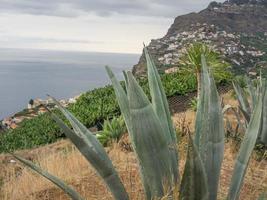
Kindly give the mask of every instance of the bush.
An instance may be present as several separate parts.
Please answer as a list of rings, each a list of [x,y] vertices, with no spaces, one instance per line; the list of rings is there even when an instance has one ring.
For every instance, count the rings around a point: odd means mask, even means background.
[[[122,116],[118,117],[114,117],[113,119],[109,120],[108,119],[104,121],[103,128],[103,130],[98,132],[97,135],[96,133],[97,138],[103,146],[107,146],[111,141],[116,141],[116,142],[120,139],[123,134],[127,132],[127,130],[126,125]]]
[[[69,110],[84,124],[88,127],[94,126],[98,121],[103,122],[105,119],[113,117],[115,115],[119,115],[120,113],[117,101],[116,100],[114,91],[112,87],[110,86],[106,86],[106,87],[95,89],[91,91],[85,93],[81,95],[81,96],[76,103],[69,106]],[[82,110],[83,112],[80,111]]]
[[[22,122],[19,127],[13,130],[11,129],[4,133],[0,136],[0,152],[4,152],[11,151],[18,149],[22,149],[31,148],[44,144],[52,143],[53,142],[57,139],[63,136],[63,135],[58,127],[53,121],[47,112],[45,114],[37,116],[37,117],[31,119],[27,119]]]

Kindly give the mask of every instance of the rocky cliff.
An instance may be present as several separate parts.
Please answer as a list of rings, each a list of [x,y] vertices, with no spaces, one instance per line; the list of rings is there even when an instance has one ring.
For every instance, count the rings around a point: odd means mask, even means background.
[[[197,13],[192,13],[177,17],[169,29],[167,33],[163,38],[152,40],[148,47],[158,67],[162,70],[175,66],[179,66],[179,58],[189,44],[195,41],[201,41],[208,44],[221,53],[232,66],[233,70],[238,73],[245,72],[258,67],[267,67],[267,0],[230,0],[223,3],[211,2],[207,8]],[[138,76],[143,75],[146,70],[144,55],[142,55],[138,64],[134,66],[133,73]]]

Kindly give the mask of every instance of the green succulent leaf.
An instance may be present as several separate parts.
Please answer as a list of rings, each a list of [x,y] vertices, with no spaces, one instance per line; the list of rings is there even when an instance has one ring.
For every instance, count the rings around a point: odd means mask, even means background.
[[[251,119],[250,113],[246,112],[243,108],[239,106],[239,109],[244,117],[246,126],[250,121],[250,117]]]
[[[234,169],[230,187],[228,195],[228,199],[231,200],[237,200],[239,197],[240,191],[243,184],[243,182],[246,171],[249,161],[252,152],[255,146],[257,138],[261,128],[262,108],[262,96],[258,97],[258,101],[254,111],[253,112],[250,122],[247,129],[237,157]]]
[[[126,86],[126,92],[128,87],[128,83],[127,72],[125,70],[123,70],[123,74]]]
[[[133,139],[132,141],[136,147],[136,151],[137,157],[142,168],[143,176],[149,185],[148,186],[149,191],[145,193],[151,195],[146,197],[149,199],[158,197],[162,197],[164,194],[163,182],[164,183],[171,188],[173,179],[172,175],[172,171],[171,154],[169,148],[168,141],[164,130],[160,122],[158,117],[154,111],[152,106],[147,97],[133,76],[129,71],[128,73],[128,79],[129,83],[128,88],[128,95],[130,110]]]
[[[38,166],[32,162],[23,158],[20,156],[13,154],[12,154],[15,158],[30,168],[44,177],[56,185],[60,188],[74,200],[83,200],[83,199],[80,195],[80,194],[76,192],[73,188],[69,186],[61,180],[58,178],[52,175],[46,171],[42,169]]]
[[[105,120],[103,125],[103,129],[102,131],[98,131],[96,135],[97,139],[101,142],[101,144],[105,146],[111,141],[118,141],[122,135],[122,134],[126,133],[126,128],[125,123],[122,117],[122,116],[118,117],[113,117],[113,119],[109,120],[110,119]]]
[[[246,117],[247,122],[249,122],[249,120],[251,113],[251,109],[248,101],[247,98],[246,98],[243,90],[237,82],[233,81],[233,87],[237,96],[237,97],[239,104],[241,110],[244,115],[245,119]]]
[[[127,96],[125,91],[119,82],[116,78],[114,74],[111,69],[107,66],[106,65],[106,70],[109,77],[112,83],[113,87],[115,91],[116,97],[117,100],[123,116],[128,130],[130,133],[131,134],[130,112],[129,104]],[[126,80],[128,79],[126,74]]]
[[[129,198],[127,193],[113,165],[105,150],[95,136],[74,117],[67,109],[60,105],[60,103],[55,99],[51,97],[54,102],[65,116],[70,122],[74,130],[73,132],[69,127],[65,125],[63,121],[55,115],[56,114],[51,113],[52,118],[53,118],[64,132],[67,137],[72,141],[77,148],[88,161],[95,169],[102,178],[110,190],[114,198],[118,200],[124,199],[126,200]]]
[[[247,123],[242,123],[240,114],[238,113],[235,107],[229,105],[225,105],[225,107],[223,109],[222,113],[224,114],[227,110],[231,110],[234,114],[236,118],[238,123],[238,127],[239,127],[243,130],[245,131],[247,127]],[[226,116],[223,117],[227,118]]]
[[[252,103],[251,109],[253,110],[255,108],[257,100],[256,88],[254,87],[252,82],[250,78],[246,76],[245,79],[248,89],[251,99]]]
[[[174,178],[175,181],[178,181],[178,175],[179,177],[178,168],[178,154],[176,146],[177,145],[177,141],[176,134],[169,109],[169,107],[166,95],[163,87],[161,81],[160,77],[154,63],[149,54],[147,47],[144,47],[144,50],[147,63],[148,78],[151,97],[152,97],[152,102],[153,108],[159,119],[164,130],[170,147],[172,163],[172,171]]]
[[[261,131],[259,135],[259,138],[262,143],[267,146],[267,89],[266,84],[267,84],[266,82],[262,83],[265,85],[265,90],[263,94],[262,93],[263,97],[263,101],[262,118],[262,124]]]
[[[134,138],[131,121],[130,112],[129,102],[126,94],[125,91],[119,82],[116,78],[114,74],[111,69],[107,66],[106,65],[106,70],[114,88],[116,96],[121,112],[126,124],[129,135],[132,141],[135,140],[132,138]],[[144,171],[143,167],[139,162],[140,169],[140,173],[143,185],[146,195],[147,199],[151,197],[151,195],[149,187],[149,183],[147,180],[144,176]],[[136,152],[136,148],[135,143],[132,142],[132,145],[134,151]],[[126,80],[128,80],[127,74],[126,76]]]
[[[187,153],[187,157],[186,161],[185,168],[182,179],[180,193],[180,199],[183,200],[207,200],[209,199],[209,195],[207,182],[207,178],[203,164],[196,146],[195,145],[190,135],[189,136],[189,140]]]
[[[224,127],[222,111],[220,100],[212,74],[209,75],[206,62],[204,56],[202,56],[201,90],[200,97],[200,101],[198,102],[198,106],[196,120],[196,129],[195,142],[199,152],[205,168],[207,176],[209,192],[209,200],[215,200],[217,197],[218,184],[220,175],[221,166],[223,158],[224,150]]]

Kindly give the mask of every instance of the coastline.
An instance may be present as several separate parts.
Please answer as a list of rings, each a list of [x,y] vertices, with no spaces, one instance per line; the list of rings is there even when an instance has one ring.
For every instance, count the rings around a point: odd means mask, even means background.
[[[59,99],[66,100],[80,94],[109,84],[110,82],[106,73],[104,66],[109,65],[119,79],[123,79],[122,71],[131,69],[133,65],[137,63],[140,56],[139,54],[123,54],[80,52],[69,52],[40,50],[30,50],[10,49],[7,51],[0,49],[1,54],[0,63],[0,86],[1,94],[4,98],[0,99],[0,120],[14,115],[19,112],[21,112],[26,108],[28,103],[31,98],[35,99],[39,98],[46,99],[46,93]]]
[[[46,99],[39,99],[41,98],[34,99],[30,99],[30,100],[27,106],[22,110],[10,116],[4,118],[0,120],[0,131],[4,131],[9,129],[13,129],[17,128],[22,121],[26,119],[30,119],[47,112],[44,106],[48,107],[52,109],[56,108],[56,105],[52,103],[51,99],[49,97]],[[77,95],[75,96],[70,98],[58,100],[64,107],[66,107],[70,104],[76,103],[78,99],[84,92]]]

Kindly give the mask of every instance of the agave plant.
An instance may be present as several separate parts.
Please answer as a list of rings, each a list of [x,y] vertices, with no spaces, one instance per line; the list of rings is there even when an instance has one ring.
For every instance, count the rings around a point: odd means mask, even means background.
[[[266,83],[265,79],[264,81],[260,75],[260,79],[258,82],[252,83],[254,82],[247,77],[245,77],[245,84],[246,82],[244,89],[237,83],[239,82],[233,82],[233,87],[236,94],[239,105],[239,109],[240,109],[244,117],[246,122],[245,126],[249,123],[252,113],[255,109],[258,98],[262,97],[263,98],[262,119],[262,124],[261,131],[258,138],[260,142],[267,146],[267,94],[265,94]]]
[[[96,136],[99,141],[100,141],[102,145],[106,146],[110,141],[118,141],[121,137],[123,134],[127,132],[127,129],[124,120],[122,116],[118,117],[114,117],[113,119],[109,120],[110,119],[105,120],[103,126],[103,130],[98,132],[97,132]]]
[[[217,199],[218,185],[224,149],[224,132],[222,111],[215,83],[211,73],[209,74],[207,65],[204,56],[202,56],[201,89],[200,99],[198,101],[194,140],[189,134],[189,141],[187,158],[181,182],[179,179],[178,166],[178,154],[176,146],[177,140],[166,97],[159,75],[146,47],[144,49],[147,62],[149,86],[152,102],[150,102],[148,98],[130,71],[125,74],[126,80],[126,92],[114,75],[110,68],[106,68],[114,88],[121,111],[129,133],[133,148],[138,160],[141,178],[144,187],[145,195],[147,200],[158,199],[166,195],[165,187],[171,191],[167,193],[168,199],[177,199],[176,193],[172,192],[172,188],[179,188],[180,193],[179,198],[185,200],[213,200]],[[66,126],[61,119],[51,112],[52,117],[62,129],[66,135],[91,164],[102,178],[116,200],[125,200],[129,199],[125,189],[107,154],[95,136],[74,117],[67,109],[63,107],[53,98],[60,110],[71,123],[73,130]],[[256,141],[261,125],[262,97],[259,97],[256,103],[236,162],[228,196],[228,200],[233,200],[238,199],[250,156]],[[80,195],[62,181],[47,172],[44,171],[34,164],[18,156],[13,155],[18,159],[25,164],[54,183],[62,189],[73,199],[83,199]]]
[[[224,118],[226,121],[226,131],[228,135],[228,136],[232,135],[232,137],[237,138],[235,139],[239,138],[240,133],[244,133],[246,130],[247,125],[245,122],[245,125],[242,121],[241,112],[240,114],[239,109],[228,104],[224,106],[222,111],[223,113],[224,114],[227,112],[225,111],[231,110],[234,114],[237,120],[237,123],[235,127],[233,125],[230,121],[227,115],[225,115],[224,116]]]

